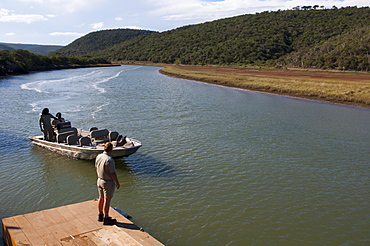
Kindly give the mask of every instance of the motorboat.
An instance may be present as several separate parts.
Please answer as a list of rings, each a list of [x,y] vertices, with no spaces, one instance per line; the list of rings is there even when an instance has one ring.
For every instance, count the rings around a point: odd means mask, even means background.
[[[76,159],[91,160],[95,159],[97,155],[104,151],[104,144],[110,141],[113,145],[113,149],[110,155],[114,158],[125,157],[135,153],[142,145],[140,141],[127,137],[128,136],[123,137],[116,131],[110,131],[107,129],[100,129],[93,127],[88,130],[83,130],[72,127],[70,122],[59,123],[55,131],[55,137],[54,141],[50,141],[44,140],[44,135],[32,136],[28,138],[36,145],[66,156]]]

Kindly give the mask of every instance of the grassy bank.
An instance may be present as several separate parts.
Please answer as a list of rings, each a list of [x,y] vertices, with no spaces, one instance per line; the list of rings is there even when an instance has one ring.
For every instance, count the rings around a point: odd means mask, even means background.
[[[221,67],[199,66],[165,65],[161,72],[167,75],[231,87],[278,94],[298,97],[303,98],[364,107],[370,108],[370,73],[341,72],[319,71],[286,70],[274,69],[244,69]]]

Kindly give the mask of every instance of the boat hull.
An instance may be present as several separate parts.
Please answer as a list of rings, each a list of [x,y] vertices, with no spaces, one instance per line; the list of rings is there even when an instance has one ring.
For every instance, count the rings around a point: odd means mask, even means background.
[[[78,145],[69,145],[65,143],[50,142],[43,140],[43,136],[33,136],[28,138],[36,145],[45,148],[56,153],[70,157],[70,158],[86,160],[92,160],[96,158],[96,156],[104,151],[103,146],[84,146],[82,147]],[[114,147],[112,153],[111,151],[111,156],[114,158],[124,157],[133,154],[141,147],[141,143],[135,139],[131,139],[133,146],[129,147]]]

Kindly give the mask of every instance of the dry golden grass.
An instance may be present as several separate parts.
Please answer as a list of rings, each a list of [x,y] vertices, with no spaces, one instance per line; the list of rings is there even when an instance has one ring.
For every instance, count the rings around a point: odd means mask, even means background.
[[[287,70],[269,69],[243,69],[222,67],[200,66],[165,65],[161,72],[168,75],[194,80],[215,84],[232,87],[298,97],[331,102],[358,106],[370,108],[370,73],[340,72],[318,71]]]

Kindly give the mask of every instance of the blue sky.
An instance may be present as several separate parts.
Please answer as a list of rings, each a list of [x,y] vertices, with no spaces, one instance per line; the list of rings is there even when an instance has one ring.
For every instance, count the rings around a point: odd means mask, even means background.
[[[202,23],[209,21],[246,14],[252,14],[257,12],[283,10],[291,9],[296,6],[312,6],[317,4],[326,8],[349,6],[369,6],[369,0],[288,0],[167,0],[0,0],[0,42],[36,44],[66,45],[78,38],[91,32],[106,29],[127,28],[151,30],[160,32],[177,28],[186,25]]]

